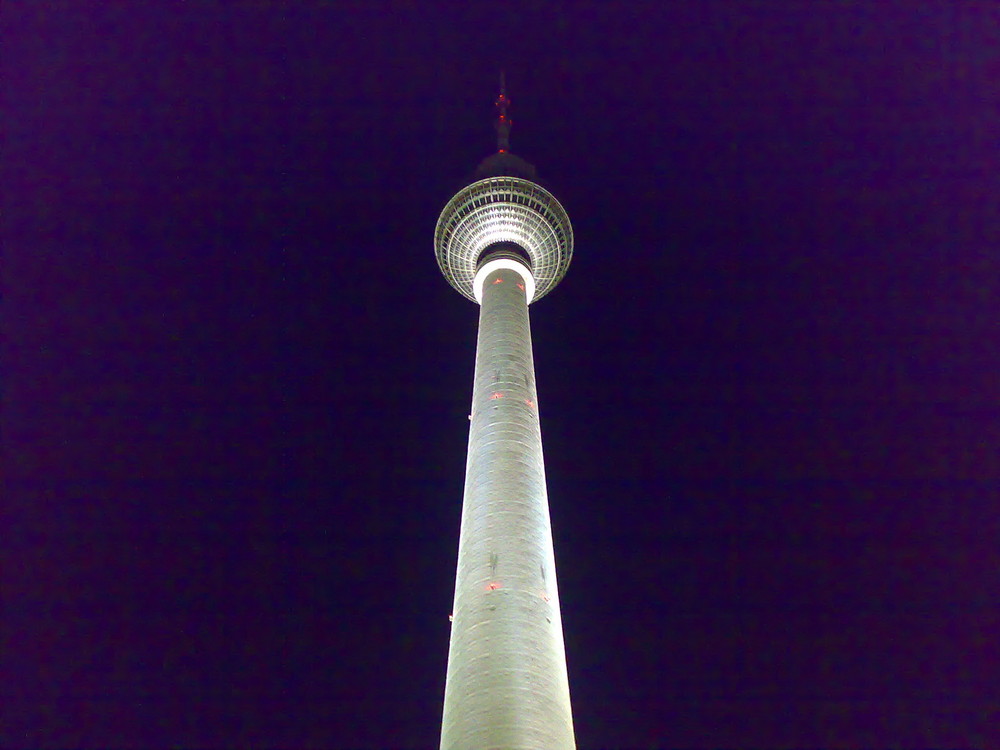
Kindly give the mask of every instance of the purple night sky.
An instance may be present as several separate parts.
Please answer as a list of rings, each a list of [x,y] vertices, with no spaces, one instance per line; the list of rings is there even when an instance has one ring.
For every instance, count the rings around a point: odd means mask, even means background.
[[[503,65],[513,106],[512,150],[535,164],[574,222],[577,250],[566,280],[531,313],[572,700],[579,748],[1000,747],[1000,514],[1000,6],[993,2],[690,1],[633,3],[23,3],[4,8],[4,432],[2,747],[142,747],[435,748],[439,739],[478,309],[447,286],[433,259],[433,230],[440,209],[494,145],[492,104]]]

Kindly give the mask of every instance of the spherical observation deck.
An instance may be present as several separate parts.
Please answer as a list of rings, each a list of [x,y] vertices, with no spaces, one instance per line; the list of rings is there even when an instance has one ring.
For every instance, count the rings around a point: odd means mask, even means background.
[[[540,298],[553,289],[566,273],[572,257],[573,245],[572,227],[566,211],[553,195],[532,181],[512,176],[497,176],[479,180],[465,187],[452,198],[441,213],[435,231],[435,245],[437,261],[445,277],[454,288],[474,302],[473,284],[481,254],[489,247],[498,243],[512,242],[525,251],[530,261],[536,289],[532,301]]]

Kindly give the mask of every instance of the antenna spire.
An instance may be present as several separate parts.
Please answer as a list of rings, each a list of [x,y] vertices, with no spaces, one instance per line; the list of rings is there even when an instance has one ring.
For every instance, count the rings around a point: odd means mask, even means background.
[[[507,109],[510,104],[510,99],[506,96],[505,85],[505,74],[502,69],[500,72],[500,92],[496,102],[496,106],[499,112],[496,127],[498,138],[498,152],[503,153],[509,150],[509,136],[512,122],[507,115]]]

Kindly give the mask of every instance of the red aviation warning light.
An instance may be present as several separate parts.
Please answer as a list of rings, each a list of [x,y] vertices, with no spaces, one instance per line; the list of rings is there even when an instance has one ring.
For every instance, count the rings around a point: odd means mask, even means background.
[[[507,115],[507,109],[510,104],[510,99],[506,96],[505,89],[505,76],[503,71],[500,72],[500,93],[495,103],[498,110],[498,119],[496,124],[496,128],[498,137],[498,151],[504,154],[509,148],[509,139],[512,122]]]

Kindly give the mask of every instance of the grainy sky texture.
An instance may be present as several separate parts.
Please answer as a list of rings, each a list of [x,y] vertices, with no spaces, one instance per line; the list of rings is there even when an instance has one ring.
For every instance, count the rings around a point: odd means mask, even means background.
[[[449,288],[436,268],[431,237],[439,210],[495,145],[491,122],[499,67],[507,69],[515,152],[532,162],[574,220],[577,252],[565,282],[531,309],[542,422],[572,696],[579,748],[993,746],[1000,742],[998,559],[1000,136],[1000,12],[994,2],[693,1],[682,3],[26,3],[4,7],[4,338],[3,747],[193,747],[431,748],[439,736],[478,309]]]

